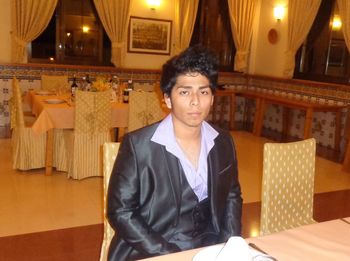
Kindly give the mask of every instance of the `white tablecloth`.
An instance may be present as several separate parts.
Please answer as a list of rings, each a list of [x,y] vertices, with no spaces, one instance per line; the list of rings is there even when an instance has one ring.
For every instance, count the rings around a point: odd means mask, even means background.
[[[350,223],[346,223],[345,221],[350,222],[350,216],[344,221],[340,219],[308,225],[265,236],[245,239],[249,242],[253,243],[280,261],[302,261],[306,260],[319,261],[328,261],[332,260],[341,261],[346,261],[350,260]],[[177,253],[146,259],[143,260],[154,261],[191,261],[192,259],[201,249],[194,249]]]

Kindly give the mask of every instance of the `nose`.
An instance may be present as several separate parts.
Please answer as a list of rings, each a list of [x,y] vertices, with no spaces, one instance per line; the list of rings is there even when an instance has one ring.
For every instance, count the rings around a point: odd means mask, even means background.
[[[193,93],[191,97],[191,105],[196,106],[199,104],[199,97],[197,93]]]

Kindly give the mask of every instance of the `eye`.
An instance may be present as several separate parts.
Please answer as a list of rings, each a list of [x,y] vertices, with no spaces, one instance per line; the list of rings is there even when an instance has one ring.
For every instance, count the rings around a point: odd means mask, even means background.
[[[200,90],[201,95],[209,95],[211,92],[210,88],[204,88]]]
[[[186,90],[182,90],[178,93],[183,96],[190,94],[188,93],[190,92]]]

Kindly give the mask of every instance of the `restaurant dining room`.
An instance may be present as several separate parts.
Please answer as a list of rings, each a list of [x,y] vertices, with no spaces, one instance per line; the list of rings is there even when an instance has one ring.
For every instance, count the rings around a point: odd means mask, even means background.
[[[123,164],[117,155],[132,134],[149,125],[165,121],[174,113],[163,81],[167,61],[173,57],[179,58],[188,47],[204,46],[215,54],[218,72],[217,85],[206,121],[233,138],[242,200],[241,233],[217,244],[173,253],[146,255],[150,261],[173,260],[195,261],[262,260],[292,261],[297,260],[350,260],[350,0],[90,0],[0,0],[0,260],[55,261],[67,260],[106,261],[112,237],[119,234],[108,221],[107,213],[109,178],[117,173],[115,163]],[[217,157],[219,161],[227,156],[222,150]],[[149,170],[142,169],[137,175],[146,175]],[[142,177],[138,186],[142,188],[146,178]],[[156,213],[172,208],[171,203]],[[148,227],[147,234],[154,232],[155,227]],[[141,191],[137,201],[144,201]],[[189,75],[201,72],[195,68]],[[115,261],[130,259],[109,259]]]

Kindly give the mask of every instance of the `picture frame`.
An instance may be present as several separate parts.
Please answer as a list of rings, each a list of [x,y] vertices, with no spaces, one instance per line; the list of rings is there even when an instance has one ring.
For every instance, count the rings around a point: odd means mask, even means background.
[[[131,16],[129,21],[128,40],[128,47],[127,49],[129,53],[140,53],[162,55],[170,55],[171,51],[172,20],[168,20]]]

